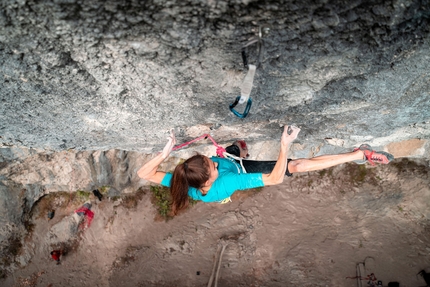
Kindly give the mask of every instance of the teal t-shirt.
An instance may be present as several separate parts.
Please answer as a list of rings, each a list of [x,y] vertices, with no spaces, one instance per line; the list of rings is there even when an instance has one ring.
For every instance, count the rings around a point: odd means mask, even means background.
[[[218,202],[230,197],[236,190],[241,190],[265,186],[262,179],[262,173],[242,173],[242,170],[239,164],[228,159],[215,157],[210,157],[211,160],[218,163],[218,167],[217,167],[219,174],[217,178],[212,185],[210,189],[205,196],[197,188],[190,187],[188,191],[188,195],[195,200],[201,200],[204,202]],[[170,187],[172,174],[167,172],[161,183],[164,186]]]

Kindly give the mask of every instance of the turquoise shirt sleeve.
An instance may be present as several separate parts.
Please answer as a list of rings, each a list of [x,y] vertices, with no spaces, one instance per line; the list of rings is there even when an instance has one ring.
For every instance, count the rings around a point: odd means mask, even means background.
[[[166,173],[166,174],[163,178],[161,183],[159,183],[163,186],[170,187],[171,185],[172,173]]]

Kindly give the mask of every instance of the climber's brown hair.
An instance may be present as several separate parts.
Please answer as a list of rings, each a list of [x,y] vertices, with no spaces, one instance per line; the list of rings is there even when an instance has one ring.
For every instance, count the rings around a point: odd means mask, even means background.
[[[210,177],[210,168],[208,158],[202,155],[198,154],[186,160],[184,163],[177,165],[173,173],[170,187],[172,199],[172,213],[175,215],[181,210],[187,207],[189,203],[189,199],[188,192],[189,187],[193,187],[198,189],[202,188],[205,183]]]

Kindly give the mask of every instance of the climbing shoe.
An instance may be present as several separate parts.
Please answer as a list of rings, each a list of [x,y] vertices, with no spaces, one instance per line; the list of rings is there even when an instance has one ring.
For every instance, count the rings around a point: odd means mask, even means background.
[[[232,144],[238,146],[240,150],[240,157],[244,158],[248,158],[249,157],[247,145],[245,141],[243,140],[237,140]]]
[[[380,151],[374,151],[369,144],[363,144],[359,147],[354,149],[354,151],[360,150],[364,152],[364,156],[366,160],[360,161],[355,161],[356,163],[361,164],[367,161],[368,162],[372,165],[375,165],[375,162],[382,164],[387,164],[394,159],[394,156],[386,152]]]
[[[232,155],[243,158],[247,158],[249,157],[247,145],[244,140],[237,140],[231,145],[227,147],[226,148],[226,152]]]

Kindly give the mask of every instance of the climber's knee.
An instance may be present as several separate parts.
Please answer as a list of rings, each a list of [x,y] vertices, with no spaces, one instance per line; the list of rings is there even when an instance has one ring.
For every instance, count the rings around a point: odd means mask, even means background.
[[[293,159],[295,160],[291,160],[288,164],[288,169],[290,173],[296,173],[305,172],[307,171],[306,166],[306,161],[305,161],[301,159]]]

